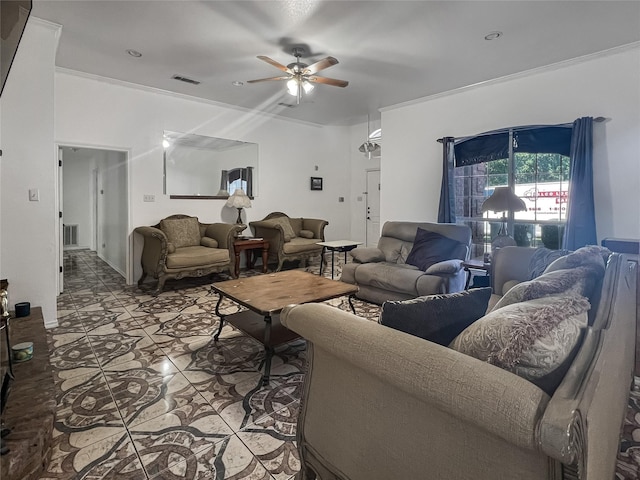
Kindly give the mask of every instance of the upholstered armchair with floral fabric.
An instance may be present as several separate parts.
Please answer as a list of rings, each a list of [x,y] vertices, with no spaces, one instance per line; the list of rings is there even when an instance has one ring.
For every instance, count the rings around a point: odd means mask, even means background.
[[[281,212],[272,212],[260,221],[248,222],[254,236],[263,238],[269,242],[269,258],[277,261],[276,271],[280,271],[285,261],[300,260],[305,265],[310,258],[320,256],[323,248],[316,243],[325,241],[324,228],[329,224],[326,220],[307,218],[292,218]]]
[[[218,272],[228,271],[234,277],[234,270],[231,266],[234,258],[233,242],[238,233],[245,229],[244,225],[220,223],[205,224],[199,222],[198,218],[185,215],[172,215],[160,221],[158,225],[137,227],[134,231],[144,236],[144,245],[141,257],[143,273],[137,284],[142,285],[147,275],[158,280],[156,293],[161,292],[167,279],[180,279],[186,277],[198,277]]]

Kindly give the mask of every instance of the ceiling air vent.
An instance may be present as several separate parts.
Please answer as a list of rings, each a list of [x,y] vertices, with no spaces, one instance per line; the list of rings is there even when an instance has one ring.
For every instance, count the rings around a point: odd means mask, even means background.
[[[201,83],[200,81],[195,80],[179,75],[174,75],[170,78],[174,79],[187,83],[194,84],[192,85],[197,85]]]
[[[278,105],[284,107],[291,108],[295,108],[296,106],[296,105],[284,103],[283,102],[279,102]]]

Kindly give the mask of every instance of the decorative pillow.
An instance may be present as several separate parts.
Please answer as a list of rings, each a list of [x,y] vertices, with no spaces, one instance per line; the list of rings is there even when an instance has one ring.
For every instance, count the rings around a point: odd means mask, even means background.
[[[587,311],[591,308],[588,300],[581,296],[557,295],[514,304],[493,311],[475,322],[454,339],[450,348],[510,371],[542,387],[548,375],[552,375],[572,353],[581,337],[581,329],[587,325]]]
[[[160,223],[160,228],[165,234],[170,242],[177,248],[188,246],[195,246],[200,245],[201,236],[199,224],[197,217],[186,217],[188,218],[176,219],[163,219]]]
[[[299,231],[299,236],[303,238],[310,239],[314,238],[314,234],[312,231],[303,229]]]
[[[599,246],[591,245],[589,246],[582,247],[577,250],[555,260],[545,269],[544,273],[552,272],[556,270],[572,268],[591,265],[604,272],[606,260],[611,253],[609,249]]]
[[[497,302],[491,311],[494,311],[509,305],[523,301],[531,300],[562,293],[590,296],[595,286],[603,273],[597,267],[591,266],[584,266],[582,267],[553,271],[544,274],[532,280],[516,284]]]
[[[424,296],[404,301],[387,301],[383,303],[378,323],[395,329],[446,346],[462,331],[475,321],[483,316],[486,310],[491,293],[491,288],[479,288],[456,293]]]
[[[200,244],[203,246],[211,248],[217,248],[219,244],[217,240],[213,238],[205,236],[201,238]]]
[[[294,231],[287,217],[278,217],[264,221],[274,227],[280,226],[282,230],[284,237],[284,241],[288,242],[296,236]]]
[[[437,233],[417,228],[417,231],[413,246],[406,260],[407,264],[413,265],[424,271],[430,266],[438,262],[451,259],[451,254],[459,244],[457,241],[444,236]]]

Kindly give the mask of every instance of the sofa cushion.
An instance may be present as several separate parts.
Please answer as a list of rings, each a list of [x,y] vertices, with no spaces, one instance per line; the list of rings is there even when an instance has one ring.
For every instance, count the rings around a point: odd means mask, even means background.
[[[457,293],[423,296],[404,301],[388,301],[383,303],[378,323],[445,346],[450,344],[456,336],[472,323],[484,315],[491,295],[491,288],[478,288]]]
[[[497,303],[492,310],[493,311],[518,302],[525,301],[562,293],[576,293],[587,297],[591,295],[595,286],[604,272],[592,266],[584,266],[582,267],[551,271],[531,280],[514,285]]]
[[[565,360],[570,357],[581,337],[581,329],[587,325],[587,315],[590,305],[586,298],[578,295],[556,295],[513,304],[493,311],[472,324],[453,340],[449,347],[512,372],[544,388],[548,377],[565,364]]]
[[[313,232],[309,230],[302,229],[299,233],[299,236],[303,238],[310,239],[314,238],[314,232]]]
[[[302,253],[312,251],[317,251],[318,256],[322,250],[322,246],[317,245],[318,239],[308,239],[300,237],[293,237],[289,242],[285,243],[282,247],[283,252],[287,254],[291,254]]]
[[[217,240],[213,238],[205,236],[201,238],[200,244],[203,246],[211,248],[218,248],[219,244]]]
[[[367,263],[359,265],[355,272],[355,280],[358,285],[365,285],[385,290],[407,294],[414,296],[418,295],[416,284],[418,279],[425,273],[413,266],[405,264],[398,264],[386,262],[379,262],[377,263]]]
[[[213,265],[223,265],[229,263],[230,259],[229,252],[227,249],[210,248],[198,245],[199,246],[192,246],[176,249],[175,253],[167,255],[166,266],[170,269],[176,269],[192,267],[203,267]]]
[[[186,217],[188,218],[174,219],[163,219],[160,223],[160,228],[165,234],[169,242],[173,244],[176,249],[183,247],[200,245],[201,236],[199,223],[197,217]]]
[[[280,226],[282,230],[285,242],[289,242],[292,238],[297,237],[292,227],[288,217],[277,217],[262,222],[270,225],[275,228],[278,226]]]
[[[406,259],[406,263],[415,266],[424,272],[430,266],[441,261],[450,259],[452,252],[458,247],[459,242],[434,232],[425,230],[418,227],[414,243],[412,248]]]

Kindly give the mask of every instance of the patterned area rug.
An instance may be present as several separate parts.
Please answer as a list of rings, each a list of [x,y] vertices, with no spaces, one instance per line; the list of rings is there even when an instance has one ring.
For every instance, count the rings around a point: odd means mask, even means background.
[[[291,480],[300,468],[295,439],[296,420],[306,365],[304,340],[298,340],[278,348],[273,359],[270,385],[262,386],[260,380],[265,356],[262,345],[230,326],[224,326],[219,342],[211,340],[219,322],[214,312],[218,297],[210,289],[211,278],[187,279],[167,283],[166,290],[157,296],[152,295],[153,282],[140,288],[125,285],[123,278],[91,252],[80,250],[65,253],[65,290],[58,300],[58,328],[49,331],[50,360],[54,370],[57,392],[57,408],[51,461],[43,479],[232,479]],[[640,389],[639,385],[632,391],[618,460],[617,479],[637,479],[640,460]],[[355,300],[357,314],[376,322],[379,314],[379,306]],[[338,298],[326,303],[350,312],[347,298]],[[225,299],[221,306],[223,313],[237,312],[242,308]],[[334,278],[339,279],[342,264],[338,261]],[[215,275],[213,281],[228,280],[227,275]],[[319,266],[306,268],[312,273],[319,274]],[[331,272],[328,267],[322,274],[330,278]],[[257,275],[252,270],[241,275]]]

